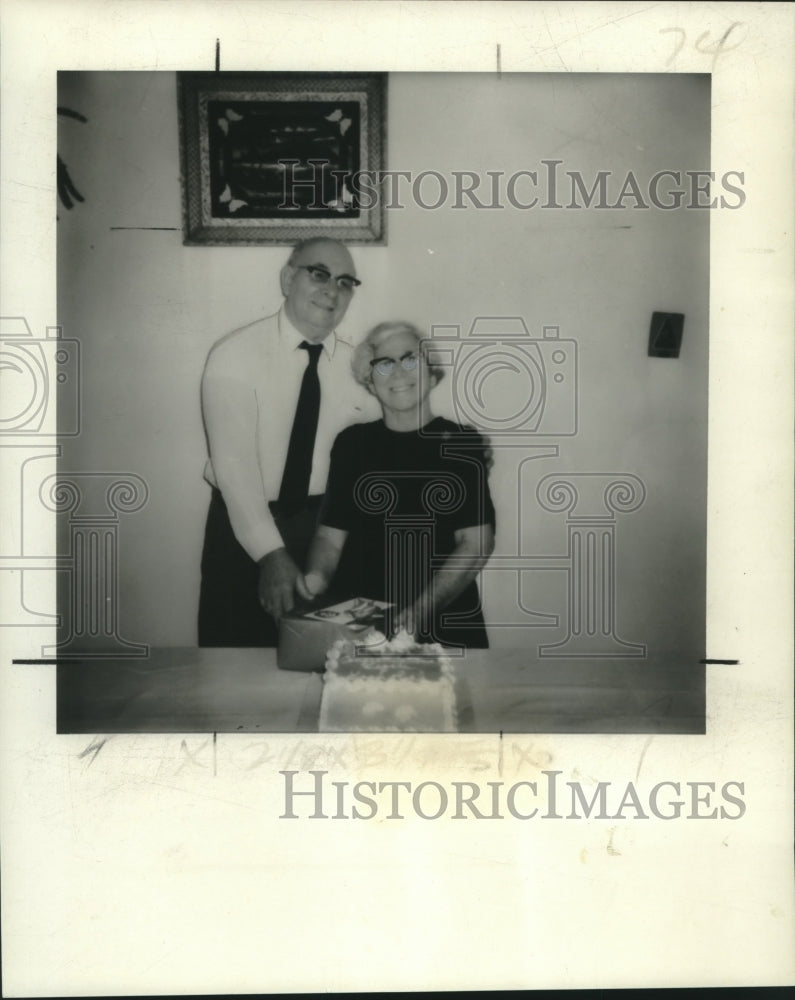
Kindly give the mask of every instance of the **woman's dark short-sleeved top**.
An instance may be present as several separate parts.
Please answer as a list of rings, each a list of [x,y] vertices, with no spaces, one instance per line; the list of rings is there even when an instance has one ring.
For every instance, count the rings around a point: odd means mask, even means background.
[[[332,449],[329,479],[320,522],[349,533],[330,594],[337,600],[355,596],[386,601],[390,592],[400,607],[413,600],[428,583],[439,562],[454,550],[456,530],[481,525],[495,526],[495,513],[489,490],[482,437],[473,430],[437,417],[418,431],[400,432],[389,430],[382,421],[353,425],[339,434]],[[434,639],[478,648],[488,646],[477,587],[474,581],[434,619]],[[460,620],[445,622],[445,618],[454,615]]]

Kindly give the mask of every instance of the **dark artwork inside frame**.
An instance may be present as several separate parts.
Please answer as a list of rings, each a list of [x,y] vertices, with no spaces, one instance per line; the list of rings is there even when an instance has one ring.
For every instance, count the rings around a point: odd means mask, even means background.
[[[359,207],[351,179],[360,169],[360,104],[355,101],[209,101],[207,106],[210,155],[211,211],[213,218],[240,218],[263,219],[283,217],[286,211],[296,218],[359,218]]]

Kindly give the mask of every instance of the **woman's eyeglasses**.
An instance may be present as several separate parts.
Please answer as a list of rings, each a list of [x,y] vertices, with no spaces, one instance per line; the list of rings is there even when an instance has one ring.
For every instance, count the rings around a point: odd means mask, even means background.
[[[416,369],[419,361],[419,356],[413,353],[405,355],[397,361],[391,358],[377,358],[372,360],[370,364],[374,371],[381,376],[388,377],[393,373],[396,364],[399,363],[405,371],[412,371]]]
[[[346,291],[352,291],[362,283],[353,276],[345,274],[336,276],[332,276],[330,272],[324,268],[313,265],[295,265],[297,269],[302,269],[307,271],[313,283],[323,286],[328,284],[330,280],[334,281],[338,289]]]

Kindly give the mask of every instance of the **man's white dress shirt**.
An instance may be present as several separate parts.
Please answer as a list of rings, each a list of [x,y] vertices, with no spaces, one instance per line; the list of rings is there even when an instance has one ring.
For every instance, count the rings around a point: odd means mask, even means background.
[[[305,338],[294,328],[282,311],[227,334],[213,346],[207,359],[201,386],[202,409],[209,450],[204,479],[221,490],[236,538],[254,561],[283,544],[267,504],[278,497],[300,386],[309,359],[306,351],[298,348]],[[332,332],[324,341],[318,364],[321,398],[309,491],[311,495],[325,492],[332,444],[338,433],[352,423],[377,419],[381,412],[375,399],[355,381],[350,369],[352,346]]]

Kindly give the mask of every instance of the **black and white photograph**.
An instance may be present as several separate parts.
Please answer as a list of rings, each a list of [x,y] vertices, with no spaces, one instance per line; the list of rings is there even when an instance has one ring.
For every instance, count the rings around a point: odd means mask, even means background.
[[[181,226],[180,198],[192,197],[191,167],[181,162],[179,103],[187,91],[229,143],[241,121],[249,126],[233,152],[220,157],[209,142],[209,200],[223,183],[237,200],[258,204],[227,159],[276,188],[285,207],[304,193],[304,218],[333,212],[326,130],[349,125],[344,79],[292,74],[284,105],[232,98],[275,90],[284,78],[216,74],[63,72],[58,76],[59,160],[82,201],[58,208],[58,326],[80,333],[80,434],[64,438],[57,479],[42,487],[61,523],[63,638],[58,648],[59,731],[316,731],[319,722],[338,731],[587,732],[704,732],[707,422],[710,211],[738,211],[746,197],[741,176],[710,169],[710,80],[708,74],[389,73],[380,78],[388,159],[365,171],[357,152],[343,181],[355,208],[377,200],[385,218],[384,246],[351,245],[318,229],[280,246],[222,246],[193,246],[191,214]],[[275,165],[257,171],[244,147],[265,147]],[[294,129],[304,143],[278,151]],[[329,709],[345,690],[354,704]]]
[[[2,290],[0,317],[0,570],[3,994],[15,997],[788,985],[792,980],[792,394],[793,26],[790,8],[760,3],[699,5],[338,2],[57,3],[8,1],[0,15]]]

